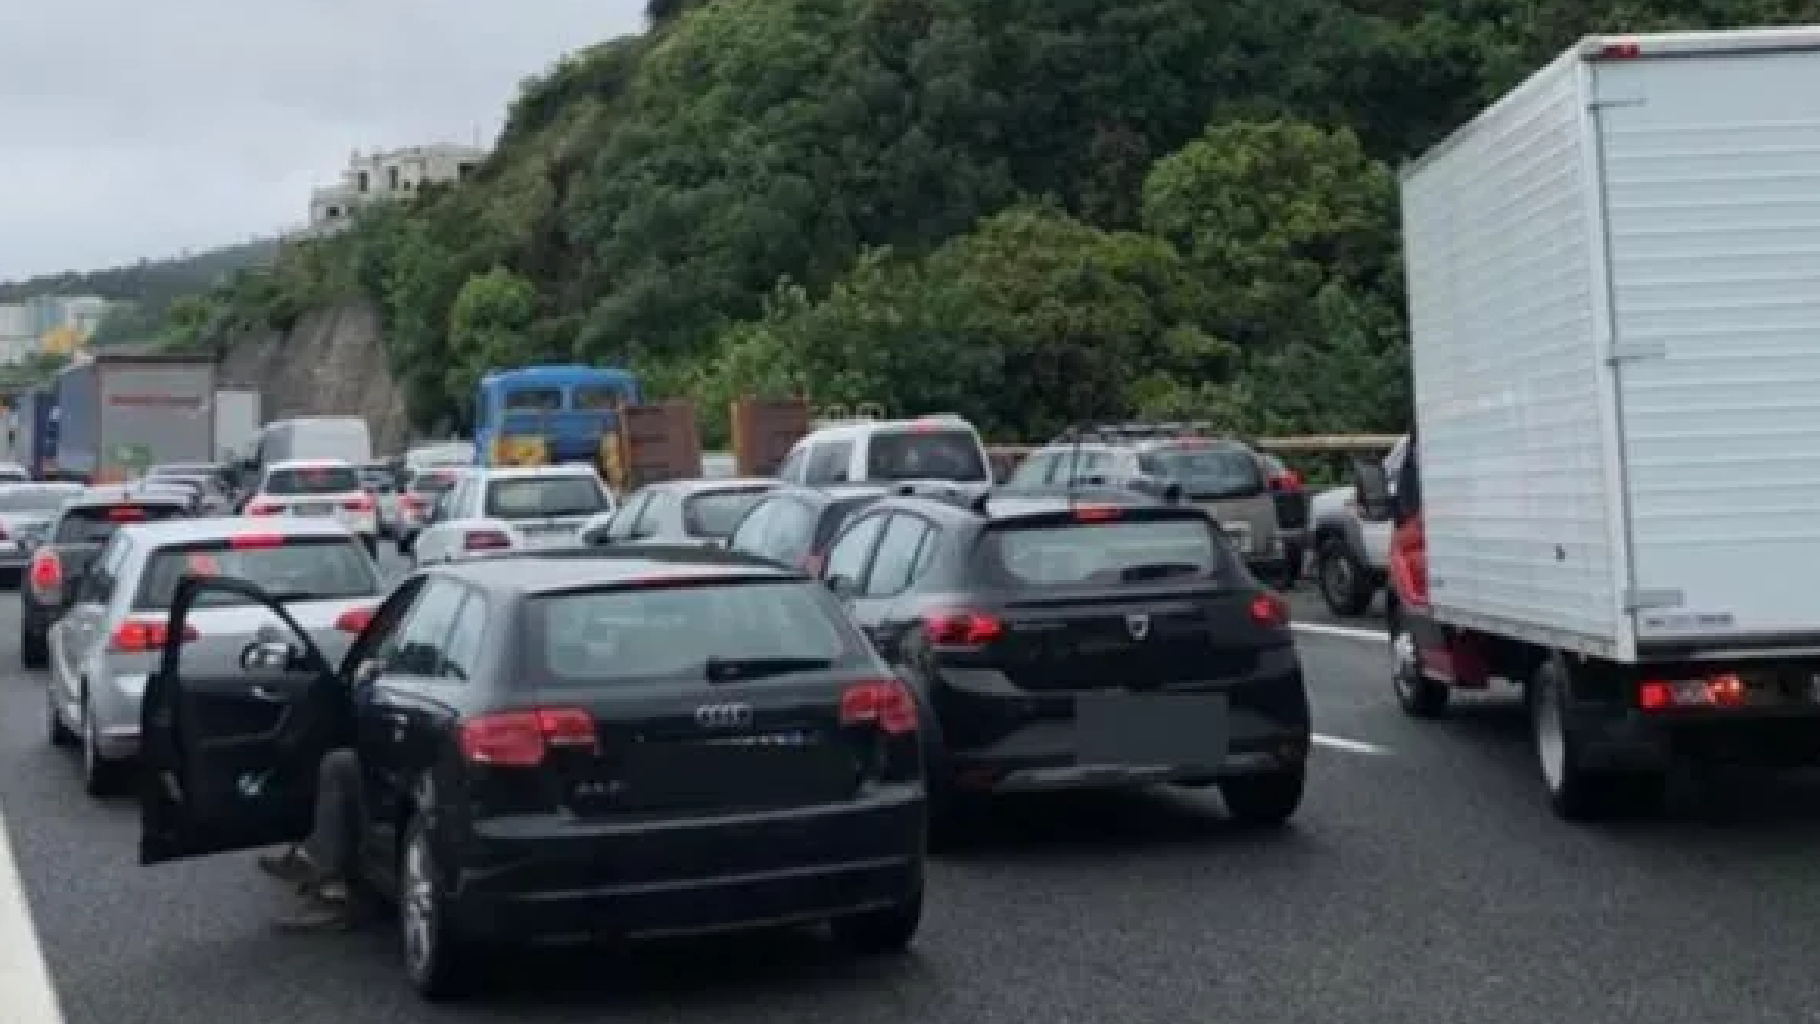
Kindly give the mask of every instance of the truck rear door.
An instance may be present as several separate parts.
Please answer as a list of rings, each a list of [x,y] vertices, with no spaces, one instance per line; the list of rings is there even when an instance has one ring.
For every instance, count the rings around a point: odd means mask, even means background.
[[[1820,251],[1814,242],[1820,211],[1813,154],[1820,145],[1820,50],[1792,43],[1754,52],[1714,50],[1714,36],[1703,43],[1612,44],[1593,64],[1594,107],[1603,164],[1614,352],[1632,570],[1627,603],[1635,615],[1640,645],[1719,641],[1770,644],[1809,640],[1820,631],[1820,596],[1797,566],[1820,564],[1820,461],[1820,348],[1813,342],[1820,325]]]

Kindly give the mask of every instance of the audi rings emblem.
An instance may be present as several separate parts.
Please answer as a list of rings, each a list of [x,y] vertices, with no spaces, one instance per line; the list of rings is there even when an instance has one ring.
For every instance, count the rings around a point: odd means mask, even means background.
[[[700,705],[694,710],[694,720],[698,727],[705,729],[730,730],[750,728],[754,721],[754,712],[751,704],[739,703]]]

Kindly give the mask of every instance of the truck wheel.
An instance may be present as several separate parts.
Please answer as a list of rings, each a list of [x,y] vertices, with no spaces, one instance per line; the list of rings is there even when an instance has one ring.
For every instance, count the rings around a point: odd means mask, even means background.
[[[1320,542],[1316,555],[1316,570],[1319,587],[1323,600],[1332,614],[1341,617],[1356,617],[1367,611],[1375,594],[1371,573],[1352,553],[1342,538],[1329,536]]]
[[[1440,717],[1445,713],[1452,692],[1448,685],[1425,675],[1422,671],[1419,650],[1412,633],[1401,615],[1393,606],[1389,616],[1389,644],[1393,685],[1400,708],[1411,717],[1429,719]]]
[[[1540,773],[1556,815],[1574,822],[1597,822],[1649,811],[1660,803],[1667,780],[1661,772],[1614,771],[1589,768],[1584,762],[1584,729],[1576,723],[1572,710],[1572,681],[1570,668],[1558,653],[1541,660],[1528,682],[1526,693]]]

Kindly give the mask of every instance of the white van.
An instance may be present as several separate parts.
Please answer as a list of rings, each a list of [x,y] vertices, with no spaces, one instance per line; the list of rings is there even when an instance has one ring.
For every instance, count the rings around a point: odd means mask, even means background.
[[[339,460],[357,466],[373,461],[370,431],[364,418],[349,416],[304,417],[275,421],[261,429],[252,460],[260,473],[275,463],[298,460]]]
[[[885,483],[914,480],[939,480],[990,485],[994,480],[990,460],[976,429],[965,419],[955,414],[936,414],[909,420],[867,420],[820,427],[798,441],[778,469],[777,476],[781,481],[815,487],[852,483]]]

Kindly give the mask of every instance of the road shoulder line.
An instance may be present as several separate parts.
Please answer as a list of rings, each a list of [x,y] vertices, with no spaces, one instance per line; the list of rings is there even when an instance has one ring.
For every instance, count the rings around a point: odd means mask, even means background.
[[[43,953],[22,879],[15,860],[3,811],[0,807],[0,1006],[5,1008],[0,1014],[8,1024],[64,1024],[64,1019]]]
[[[1360,640],[1383,641],[1387,635],[1383,630],[1370,628],[1346,626],[1323,623],[1292,622],[1291,626],[1293,630],[1320,635],[1328,635]]]

